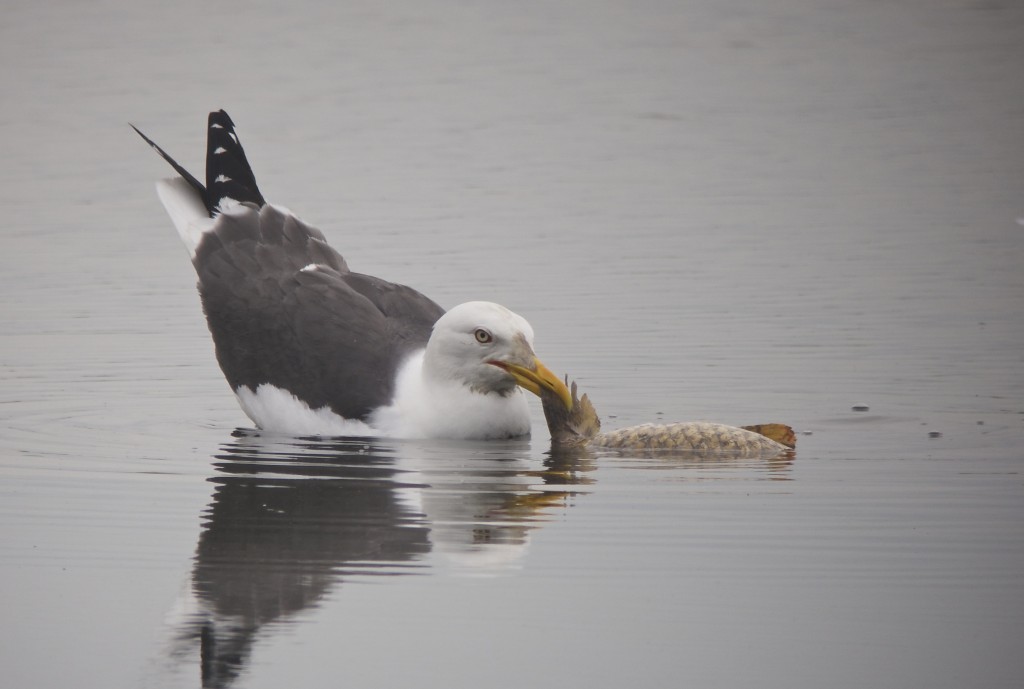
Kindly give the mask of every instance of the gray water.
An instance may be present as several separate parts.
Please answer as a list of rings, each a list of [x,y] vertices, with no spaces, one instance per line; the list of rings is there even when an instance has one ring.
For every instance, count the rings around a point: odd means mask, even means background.
[[[1024,148],[1024,8],[996,0],[701,2],[418,3],[30,2],[6,2],[0,29],[0,203],[6,218],[0,237],[0,667],[5,687],[668,687],[1015,687],[1024,684]],[[354,268],[415,286],[447,307],[472,298],[500,301],[532,321],[541,358],[590,393],[609,428],[648,421],[788,422],[800,432],[796,455],[771,461],[599,456],[569,462],[550,455],[538,404],[532,441],[483,443],[301,440],[255,435],[220,376],[194,288],[194,274],[151,184],[169,171],[126,125],[134,122],[192,169],[202,172],[206,112],[223,106],[234,118],[265,195],[321,227]]]

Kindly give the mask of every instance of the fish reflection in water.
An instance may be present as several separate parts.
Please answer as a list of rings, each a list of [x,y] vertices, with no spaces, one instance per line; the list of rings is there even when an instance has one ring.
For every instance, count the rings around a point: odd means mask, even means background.
[[[437,560],[474,575],[516,566],[524,554],[530,531],[544,522],[544,512],[565,507],[567,496],[580,491],[590,465],[576,458],[549,458],[542,467],[528,457],[529,443],[414,443],[397,441],[276,439],[238,430],[234,441],[215,457],[214,494],[204,517],[188,591],[172,621],[171,660],[180,661],[198,651],[204,687],[229,687],[246,665],[253,644],[267,624],[291,619],[315,606],[337,586],[353,576],[396,576],[425,573]]]

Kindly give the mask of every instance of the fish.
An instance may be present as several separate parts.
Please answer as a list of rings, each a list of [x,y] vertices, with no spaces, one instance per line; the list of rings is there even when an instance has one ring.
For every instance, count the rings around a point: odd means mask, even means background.
[[[789,425],[778,423],[739,426],[703,421],[689,421],[661,424],[647,423],[609,431],[602,431],[600,418],[587,394],[580,396],[577,384],[566,376],[565,381],[571,393],[572,406],[568,408],[563,399],[552,393],[540,394],[553,449],[583,448],[628,451],[667,451],[692,453],[696,455],[727,455],[741,457],[770,457],[792,451],[796,444],[796,435]]]

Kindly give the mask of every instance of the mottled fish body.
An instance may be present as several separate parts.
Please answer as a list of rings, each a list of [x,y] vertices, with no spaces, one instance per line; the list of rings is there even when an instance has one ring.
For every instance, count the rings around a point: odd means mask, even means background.
[[[797,440],[791,428],[783,424],[763,424],[758,426],[738,427],[717,423],[700,421],[659,424],[647,423],[602,433],[600,420],[593,405],[586,394],[579,396],[577,385],[565,378],[570,391],[572,406],[568,408],[554,393],[542,391],[540,395],[554,448],[559,449],[575,448],[608,449],[624,451],[665,451],[705,456],[724,455],[728,456],[770,458],[794,448]]]
[[[648,423],[600,433],[590,439],[586,446],[601,448],[637,450],[669,450],[713,454],[726,454],[743,457],[773,456],[788,449],[786,446],[756,432],[724,424],[697,421],[665,424]]]

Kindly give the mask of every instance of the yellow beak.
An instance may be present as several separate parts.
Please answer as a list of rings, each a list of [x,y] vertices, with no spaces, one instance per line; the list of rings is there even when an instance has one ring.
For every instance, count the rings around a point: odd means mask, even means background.
[[[569,390],[562,380],[561,380],[537,358],[533,357],[531,365],[526,367],[513,363],[493,360],[488,362],[508,372],[516,381],[519,386],[536,395],[541,396],[543,389],[551,391],[571,410],[573,406],[572,396]]]

